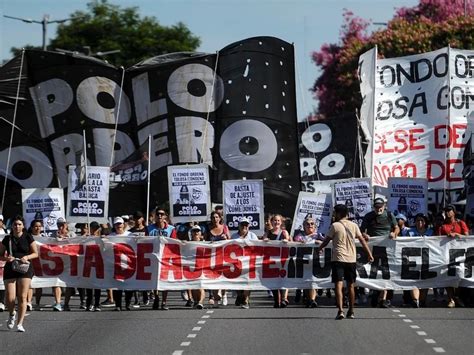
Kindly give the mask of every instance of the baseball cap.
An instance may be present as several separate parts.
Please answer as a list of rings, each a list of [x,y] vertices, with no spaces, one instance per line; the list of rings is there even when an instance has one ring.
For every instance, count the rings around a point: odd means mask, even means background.
[[[124,223],[124,219],[121,217],[115,217],[113,221],[114,226],[116,224],[122,224]]]
[[[250,224],[250,222],[248,218],[244,217],[239,221],[239,224]]]
[[[129,220],[129,216],[127,215],[122,215],[121,217],[124,221],[128,221]]]
[[[66,218],[61,217],[60,216],[57,220],[56,224],[59,225],[61,225],[67,223],[65,219]]]
[[[404,220],[405,222],[407,221],[407,217],[402,213],[400,213],[396,215],[396,218],[397,220],[400,219]]]
[[[381,205],[385,204],[385,200],[382,198],[380,197],[378,197],[374,199],[374,206],[377,205]]]
[[[194,225],[191,229],[191,232],[195,230],[200,231],[201,231],[201,229],[198,225]]]
[[[0,216],[0,220],[2,220],[3,222],[4,218],[2,214],[1,213]]]
[[[444,211],[449,211],[451,210],[456,211],[456,209],[454,205],[450,204],[448,205],[446,205],[444,209]]]

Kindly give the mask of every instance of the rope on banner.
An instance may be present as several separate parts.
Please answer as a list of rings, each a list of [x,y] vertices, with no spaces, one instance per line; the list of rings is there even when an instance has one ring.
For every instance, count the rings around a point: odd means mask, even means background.
[[[21,84],[22,72],[23,65],[24,59],[25,50],[23,47],[21,57],[19,74],[14,108],[12,128],[11,131],[9,147],[7,158],[7,162],[5,170],[5,177],[2,198],[0,208],[3,210],[6,192],[6,188],[8,179],[8,172],[11,156],[11,152],[13,140],[14,132],[16,125],[16,121],[17,111],[19,99],[19,93]]]

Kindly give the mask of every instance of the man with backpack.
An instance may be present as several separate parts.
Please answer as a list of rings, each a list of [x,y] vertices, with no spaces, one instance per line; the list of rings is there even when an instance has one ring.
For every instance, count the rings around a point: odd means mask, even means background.
[[[388,237],[391,239],[396,239],[400,232],[397,222],[393,214],[386,209],[385,200],[380,197],[374,198],[373,210],[365,215],[362,222],[361,227],[362,234],[367,241],[371,237]],[[387,290],[383,290],[379,293],[378,304],[381,308],[390,308],[390,302],[387,298]],[[375,306],[377,301],[376,296],[378,292],[373,291],[372,298],[372,305]]]

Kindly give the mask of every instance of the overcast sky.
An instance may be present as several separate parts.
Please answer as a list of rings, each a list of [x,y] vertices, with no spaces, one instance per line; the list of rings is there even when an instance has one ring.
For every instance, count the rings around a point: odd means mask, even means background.
[[[325,43],[334,43],[338,41],[342,18],[343,9],[347,8],[360,17],[378,22],[385,22],[393,17],[394,9],[405,6],[413,6],[417,4],[416,0],[256,0],[116,0],[108,2],[125,7],[137,6],[141,15],[155,16],[162,25],[171,25],[180,21],[186,24],[193,34],[199,36],[201,40],[199,51],[213,53],[229,44],[242,39],[257,36],[274,36],[294,44],[296,56],[298,118],[302,119],[317,105],[309,90],[318,76],[318,70],[311,60],[311,53],[319,48]],[[44,14],[49,14],[51,20],[65,19],[76,10],[86,10],[86,4],[91,0],[0,0],[2,14],[41,21]],[[42,46],[42,24],[27,23],[2,17],[0,21],[0,44],[2,59],[11,59],[10,47],[21,47],[27,44]],[[48,39],[55,36],[56,24],[47,25]],[[371,29],[378,28],[372,25]]]

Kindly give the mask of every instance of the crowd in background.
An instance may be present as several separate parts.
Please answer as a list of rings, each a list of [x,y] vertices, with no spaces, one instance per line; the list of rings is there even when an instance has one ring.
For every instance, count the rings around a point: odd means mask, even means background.
[[[81,223],[75,225],[75,231],[69,231],[71,225],[61,217],[57,221],[57,230],[49,236],[60,240],[80,235],[95,237],[108,236],[108,237],[133,235],[144,236],[165,237],[189,241],[205,241],[212,242],[231,239],[241,239],[322,244],[327,236],[318,232],[318,221],[309,214],[305,219],[301,230],[297,230],[294,235],[290,235],[292,220],[277,214],[265,216],[265,234],[258,236],[249,229],[250,221],[246,218],[241,218],[237,231],[233,234],[223,222],[222,206],[217,206],[210,216],[209,222],[173,224],[167,212],[161,208],[157,208],[148,215],[149,222],[147,226],[145,216],[140,210],[134,213],[115,217],[112,224],[100,224],[94,221],[89,224]],[[450,238],[458,238],[473,234],[472,225],[468,226],[456,212],[455,206],[449,204],[441,213],[428,215],[420,214],[415,216],[413,224],[409,225],[407,217],[401,213],[394,214],[387,210],[384,198],[375,198],[372,212],[365,216],[360,229],[365,240],[376,236],[390,238],[440,235]],[[80,301],[79,308],[88,311],[100,311],[104,307],[112,307],[117,311],[149,306],[156,310],[168,310],[168,291],[156,291],[81,289],[53,287],[52,292],[54,298],[53,311],[70,311],[70,298],[78,294]],[[250,307],[250,291],[236,291],[193,289],[180,292],[185,306],[200,309],[211,306],[228,304],[228,293],[235,297],[235,305],[245,309]],[[356,288],[356,304],[362,305],[370,302],[371,306],[385,308],[392,307],[390,302],[394,292],[389,290],[378,291],[361,288]],[[473,306],[474,302],[471,289],[462,289],[446,288],[446,307]],[[331,290],[306,289],[294,291],[293,304],[302,303],[309,308],[318,308],[317,297],[324,293],[331,298]],[[416,307],[427,306],[428,289],[405,291],[403,296],[404,304]],[[273,307],[284,308],[290,305],[289,289],[268,290],[268,296],[273,299]],[[28,290],[25,302],[27,311],[41,308],[42,288]],[[43,236],[43,220],[33,220],[26,233],[38,239]],[[444,289],[435,289],[433,291],[433,301],[440,301],[444,296]],[[0,235],[11,233],[4,224],[2,215],[0,215]],[[5,310],[4,291],[0,291],[0,311]],[[8,250],[4,248],[4,256],[8,258]],[[105,291],[106,299],[101,301],[101,296]]]

